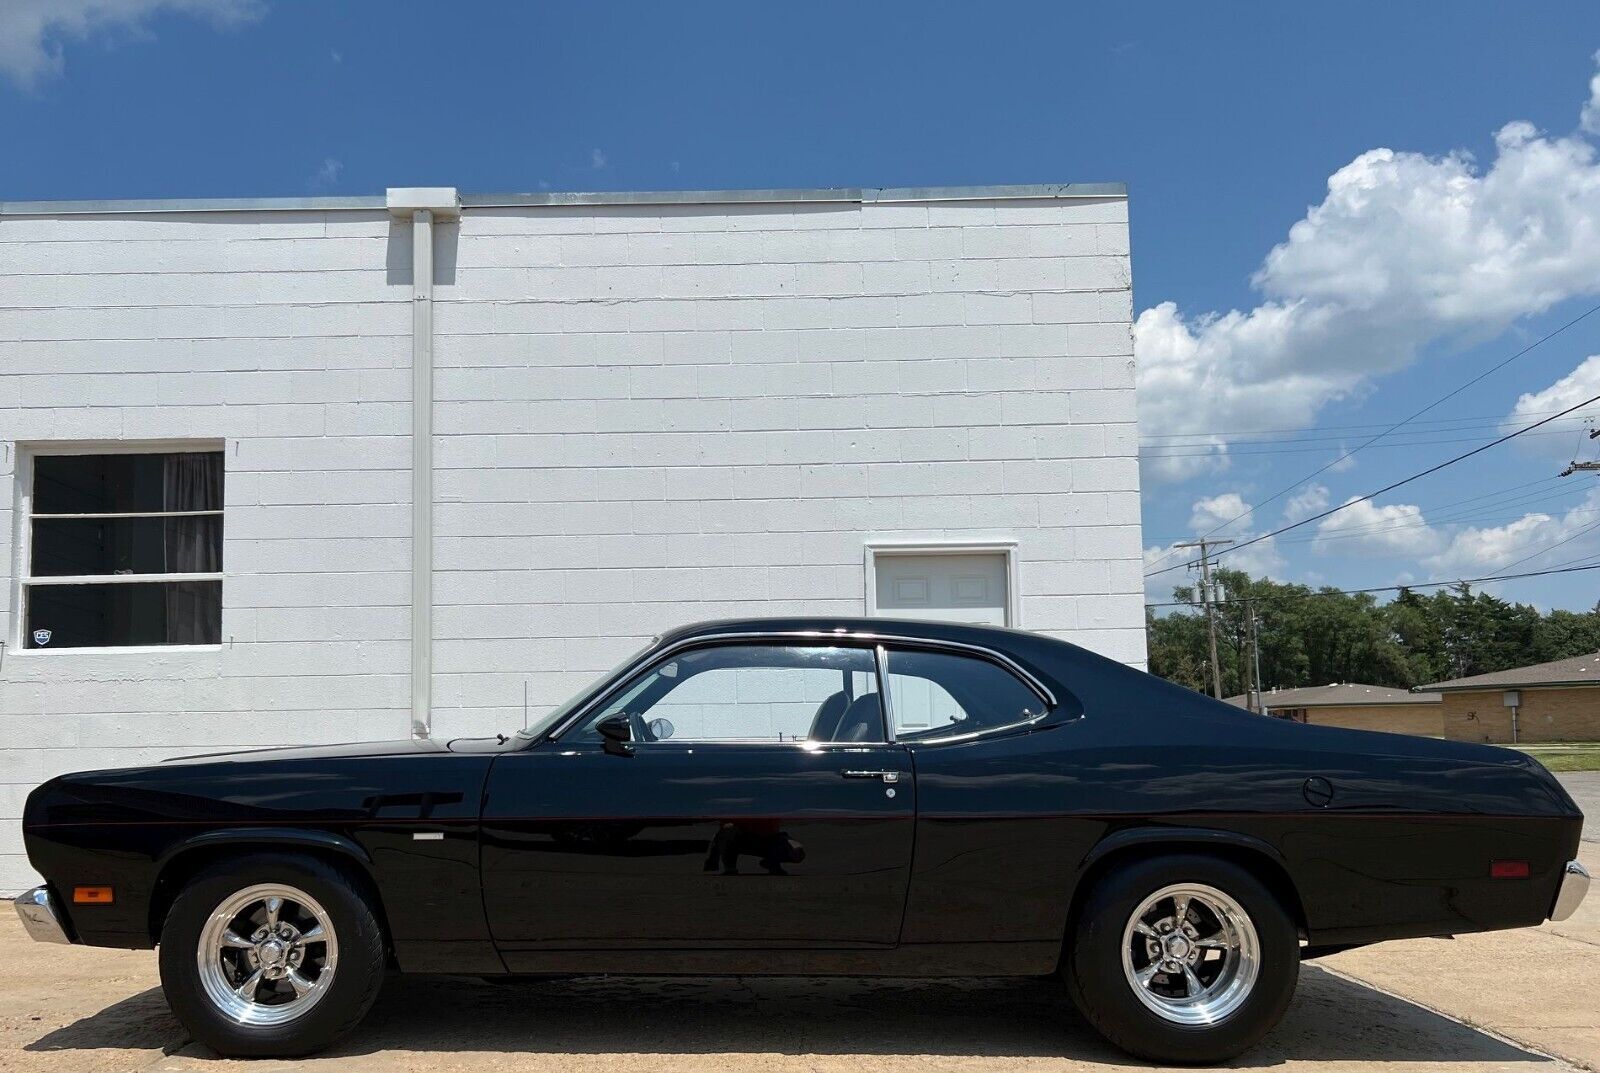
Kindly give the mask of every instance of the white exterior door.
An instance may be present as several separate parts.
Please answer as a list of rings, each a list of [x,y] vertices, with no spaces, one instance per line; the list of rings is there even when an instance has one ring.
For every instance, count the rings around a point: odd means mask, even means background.
[[[1006,626],[1009,599],[1007,555],[1003,552],[925,553],[888,553],[880,551],[874,557],[876,611],[879,615]]]

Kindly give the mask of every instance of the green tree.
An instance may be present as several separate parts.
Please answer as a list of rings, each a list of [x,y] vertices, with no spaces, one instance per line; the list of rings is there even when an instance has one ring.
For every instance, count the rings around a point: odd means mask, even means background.
[[[1405,588],[1385,604],[1368,595],[1253,578],[1240,571],[1220,569],[1213,575],[1226,595],[1216,608],[1218,658],[1225,697],[1245,693],[1249,680],[1248,608],[1255,608],[1263,687],[1270,689],[1355,681],[1405,688],[1453,677],[1489,672],[1600,650],[1600,604],[1584,613],[1563,610],[1542,614],[1531,605],[1507,602],[1463,584],[1424,595]],[[1175,611],[1147,613],[1151,672],[1201,691],[1210,691],[1205,614],[1195,585],[1174,588]]]

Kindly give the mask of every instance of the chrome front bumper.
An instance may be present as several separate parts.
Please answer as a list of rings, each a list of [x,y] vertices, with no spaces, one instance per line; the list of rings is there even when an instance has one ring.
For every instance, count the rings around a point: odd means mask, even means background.
[[[16,897],[13,902],[29,937],[36,941],[66,944],[71,942],[62,925],[47,887],[38,886]]]
[[[1556,921],[1564,920],[1572,916],[1586,895],[1590,885],[1590,875],[1579,861],[1573,860],[1566,864],[1562,880],[1549,919]]]

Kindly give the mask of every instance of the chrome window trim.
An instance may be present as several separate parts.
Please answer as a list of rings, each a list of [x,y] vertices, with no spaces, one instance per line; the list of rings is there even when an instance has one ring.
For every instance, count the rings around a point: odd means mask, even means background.
[[[888,686],[887,649],[884,644],[878,643],[873,648],[875,668],[880,699],[880,708],[883,716],[886,740],[892,744],[896,742],[896,730],[893,709],[893,698]]]
[[[934,738],[910,739],[903,743],[910,746],[938,745],[962,742],[999,734],[1035,725],[1049,714],[1049,708],[1033,718],[960,734]]]
[[[1047,717],[1056,706],[1055,697],[1022,668],[999,653],[976,646],[964,646],[980,654],[977,658],[987,655],[992,661],[998,661],[1002,669],[1010,672],[1045,702],[1045,708],[1038,714],[1030,718],[959,734],[952,734],[936,737],[908,739],[905,744],[915,746],[957,743],[1008,732],[1034,725]],[[884,646],[880,646],[883,662],[884,689],[890,697],[888,704],[892,706],[892,691],[889,686],[889,650]],[[919,641],[903,641],[904,647],[929,647]],[[890,735],[894,735],[894,728],[891,720]],[[972,652],[962,654],[971,656]]]
[[[832,642],[837,646],[884,648],[891,644],[952,651],[987,658],[1013,674],[1045,702],[1045,711],[1033,719],[939,739],[928,739],[914,744],[932,744],[963,740],[1032,725],[1045,717],[1058,703],[1052,692],[1033,675],[1005,654],[987,647],[964,642],[918,637],[879,631],[851,631],[839,630],[756,631],[690,636],[661,648],[648,650],[612,678],[589,702],[541,738],[529,739],[530,745],[543,740],[559,741],[573,726],[589,716],[614,694],[616,687],[654,663],[686,649],[730,643],[756,642],[761,643]],[[880,677],[880,694],[886,722],[886,739],[893,742],[886,677]],[[792,744],[773,742],[779,746]]]
[[[825,751],[858,752],[869,752],[893,743],[882,741],[845,742],[812,740],[791,738],[782,741],[750,739],[674,739],[651,742],[629,742],[635,748],[644,750],[677,748],[688,751],[711,749],[785,748],[811,752]]]

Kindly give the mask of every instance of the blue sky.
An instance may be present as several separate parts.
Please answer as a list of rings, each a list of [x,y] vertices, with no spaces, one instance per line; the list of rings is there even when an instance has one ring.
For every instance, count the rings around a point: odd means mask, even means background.
[[[807,5],[699,4],[332,4],[275,0],[0,0],[0,199],[375,193],[390,185],[443,183],[472,191],[912,185],[1121,180],[1130,184],[1146,486],[1145,541],[1160,566],[1168,543],[1214,528],[1600,301],[1600,95],[1583,129],[1600,40],[1600,7],[1546,4],[1126,5],[872,3]],[[1600,477],[1553,478],[1577,450],[1597,450],[1572,421],[1376,500],[1237,553],[1236,562],[1278,577],[1353,587],[1534,569],[1600,557]],[[1252,535],[1366,492],[1600,389],[1600,313],[1432,410],[1398,446],[1374,446],[1218,534]],[[1599,571],[1495,585],[1495,592],[1545,605],[1590,607],[1600,595]],[[1183,571],[1152,581],[1159,599]]]

